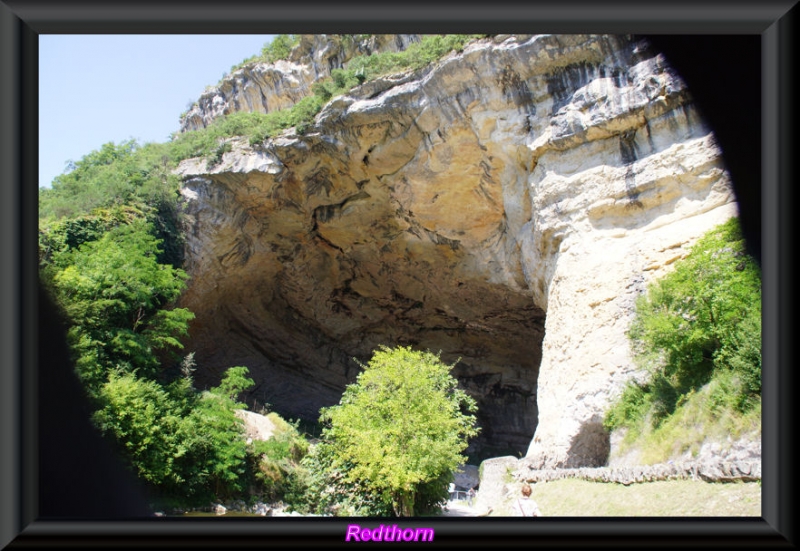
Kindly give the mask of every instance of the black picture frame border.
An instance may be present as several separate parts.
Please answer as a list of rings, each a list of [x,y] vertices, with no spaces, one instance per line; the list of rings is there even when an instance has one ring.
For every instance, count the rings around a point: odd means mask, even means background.
[[[203,520],[165,519],[118,521],[36,521],[36,315],[36,231],[38,175],[38,34],[279,33],[298,26],[305,32],[543,32],[753,34],[762,36],[762,221],[764,328],[763,487],[762,518],[634,519],[581,519],[543,518],[537,523],[521,523],[516,519],[445,519],[396,522],[402,526],[434,526],[437,544],[457,544],[461,547],[511,545],[531,547],[676,547],[686,545],[735,548],[794,547],[794,416],[790,305],[794,305],[791,272],[794,190],[795,63],[792,56],[797,14],[795,1],[717,2],[708,1],[604,2],[575,1],[480,4],[454,8],[440,2],[381,5],[312,2],[273,4],[236,0],[224,3],[199,2],[188,5],[174,1],[0,1],[0,221],[2,297],[0,399],[0,546],[19,547],[143,547],[151,544],[213,548],[343,544],[347,522],[339,519],[237,519]],[[388,521],[358,519],[358,523],[371,527]]]

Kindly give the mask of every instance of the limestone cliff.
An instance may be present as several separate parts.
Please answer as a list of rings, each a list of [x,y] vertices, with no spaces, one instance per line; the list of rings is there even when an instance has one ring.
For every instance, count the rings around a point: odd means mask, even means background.
[[[477,41],[424,70],[371,81],[330,102],[303,136],[290,131],[254,147],[242,138],[211,168],[203,158],[182,163],[187,223],[187,268],[192,278],[182,302],[196,313],[189,349],[197,350],[199,383],[214,384],[225,367],[245,364],[259,384],[250,396],[287,414],[315,418],[319,407],[336,403],[359,369],[352,357],[366,360],[377,345],[407,344],[441,353],[446,361],[460,360],[454,372],[465,389],[478,399],[482,432],[476,443],[485,452],[527,452],[529,463],[544,467],[603,465],[609,453],[609,439],[601,427],[603,409],[635,371],[626,337],[635,299],[648,282],[664,273],[702,233],[736,213],[733,194],[712,134],[701,121],[681,80],[644,41],[628,36],[505,36]],[[248,102],[223,100],[215,113],[231,112]]]
[[[265,63],[249,63],[227,76],[216,86],[210,87],[181,118],[181,132],[204,128],[219,117],[238,111],[267,113],[289,108],[312,92],[313,83],[330,75],[332,70],[340,68],[355,55],[367,55],[379,52],[395,52],[404,50],[412,43],[419,41],[419,35],[372,35],[362,38],[351,35],[301,35],[299,42],[286,60],[280,60],[273,64]]]

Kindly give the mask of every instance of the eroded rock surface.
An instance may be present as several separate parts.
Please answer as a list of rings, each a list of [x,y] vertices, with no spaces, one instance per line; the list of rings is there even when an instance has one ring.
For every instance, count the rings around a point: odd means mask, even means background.
[[[337,403],[346,384],[353,382],[359,368],[353,357],[366,361],[377,346],[398,344],[439,351],[446,362],[460,361],[453,372],[479,403],[482,432],[474,444],[486,451],[525,454],[538,467],[599,466],[607,460],[610,442],[601,424],[603,410],[635,371],[625,334],[631,321],[634,302],[650,280],[665,273],[701,234],[736,213],[734,198],[712,134],[701,121],[681,80],[644,41],[622,36],[504,36],[478,41],[423,71],[378,79],[329,102],[305,136],[289,132],[255,147],[239,139],[213,168],[202,158],[181,164],[188,233],[187,266],[192,279],[182,302],[198,315],[191,330],[201,384],[215,384],[225,367],[245,364],[258,384],[250,398],[269,403],[284,414],[316,419],[319,407]]]
[[[267,113],[289,108],[311,93],[313,83],[330,75],[332,70],[340,68],[355,55],[360,55],[386,51],[391,52],[401,51],[420,39],[419,35],[371,35],[367,38],[359,39],[352,36],[345,38],[338,35],[300,35],[300,42],[292,51],[288,59],[272,63],[250,63],[230,74],[217,85],[209,88],[181,118],[181,132],[205,128],[219,117],[239,111]]]

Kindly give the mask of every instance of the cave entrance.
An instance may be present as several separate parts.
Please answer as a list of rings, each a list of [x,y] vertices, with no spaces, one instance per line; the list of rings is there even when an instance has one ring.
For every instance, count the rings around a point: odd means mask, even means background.
[[[284,296],[274,294],[267,300],[249,300],[246,308],[228,301],[225,314],[216,316],[217,328],[206,342],[213,344],[214,349],[205,348],[200,364],[221,366],[216,378],[225,366],[247,365],[257,385],[246,398],[252,410],[265,404],[277,413],[312,424],[318,420],[319,408],[337,404],[346,385],[354,382],[359,371],[357,360],[365,364],[379,346],[406,346],[441,354],[442,361],[456,364],[453,374],[478,404],[477,418],[482,432],[470,442],[467,454],[474,465],[486,458],[504,455],[525,456],[538,422],[537,386],[544,328],[545,312],[533,305],[530,295],[485,283],[455,285],[451,295],[433,295],[426,301],[413,300],[397,292],[375,305],[362,300],[365,309],[378,308],[387,315],[373,325],[336,323],[335,312],[359,312],[352,304],[345,304],[347,293],[335,292],[325,306],[333,315],[312,317]],[[209,386],[217,383],[214,374],[206,370],[197,381]]]

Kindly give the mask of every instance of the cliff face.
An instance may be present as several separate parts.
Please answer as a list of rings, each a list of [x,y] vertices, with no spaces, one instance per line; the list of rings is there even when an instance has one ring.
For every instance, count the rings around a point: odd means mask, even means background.
[[[186,113],[181,120],[181,132],[204,128],[221,116],[240,111],[267,113],[288,108],[312,93],[313,83],[330,75],[332,70],[340,68],[355,55],[366,55],[379,52],[395,52],[404,50],[411,44],[419,41],[420,35],[372,35],[363,39],[321,35],[301,35],[299,43],[292,51],[288,59],[271,64],[263,63],[249,64],[235,71],[216,86],[210,87]]]
[[[352,358],[366,360],[377,345],[407,344],[441,353],[444,361],[460,360],[453,372],[479,403],[482,432],[475,446],[503,453],[527,452],[530,463],[545,467],[602,465],[609,454],[609,440],[601,425],[603,409],[635,371],[626,337],[636,297],[653,278],[663,275],[701,234],[736,213],[735,201],[712,134],[704,127],[681,80],[644,41],[622,36],[501,36],[477,42],[426,70],[373,81],[331,101],[303,137],[290,132],[253,148],[240,139],[214,168],[201,159],[183,162],[188,269],[192,279],[182,302],[196,313],[189,349],[197,350],[199,384],[214,384],[225,367],[246,364],[258,384],[251,397],[288,414],[316,418],[319,407],[337,402],[345,385],[353,381],[359,368]]]

